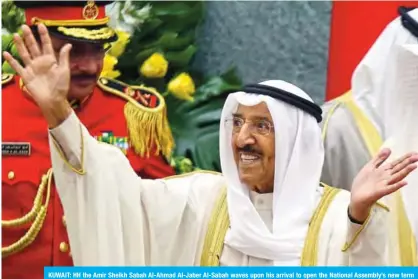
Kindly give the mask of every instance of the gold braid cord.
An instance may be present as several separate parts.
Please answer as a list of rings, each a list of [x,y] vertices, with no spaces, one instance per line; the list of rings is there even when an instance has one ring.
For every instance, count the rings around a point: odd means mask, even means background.
[[[43,225],[47,212],[48,203],[49,203],[51,189],[52,179],[52,169],[49,169],[46,175],[43,175],[41,183],[38,188],[38,191],[34,200],[33,206],[30,212],[20,218],[12,220],[2,220],[2,228],[8,228],[21,226],[29,223],[33,221],[33,222],[29,229],[19,240],[8,246],[2,248],[2,259],[13,254],[20,252],[28,246],[34,241]],[[44,204],[42,204],[45,190],[45,187],[47,191]]]
[[[115,32],[111,29],[107,27],[95,30],[90,30],[83,28],[58,27],[58,31],[68,36],[72,36],[73,37],[94,40],[108,39],[115,35]]]

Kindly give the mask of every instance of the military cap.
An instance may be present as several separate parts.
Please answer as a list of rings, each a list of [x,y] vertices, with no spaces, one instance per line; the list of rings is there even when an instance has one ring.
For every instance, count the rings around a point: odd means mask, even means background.
[[[87,1],[14,1],[16,6],[22,8],[25,12],[26,24],[33,27],[42,22],[48,29],[51,34],[59,38],[91,43],[109,43],[117,40],[117,36],[114,30],[108,24],[109,18],[106,14],[105,6],[115,1],[94,1],[91,0]]]

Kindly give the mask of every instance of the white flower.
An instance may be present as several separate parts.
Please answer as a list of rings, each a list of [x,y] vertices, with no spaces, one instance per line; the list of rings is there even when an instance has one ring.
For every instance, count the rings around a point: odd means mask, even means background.
[[[148,19],[152,7],[148,4],[138,11],[133,5],[131,0],[126,1],[118,1],[113,4],[106,7],[106,11],[110,18],[111,18],[109,24],[112,28],[122,30],[132,35],[135,29],[139,29],[142,24]]]

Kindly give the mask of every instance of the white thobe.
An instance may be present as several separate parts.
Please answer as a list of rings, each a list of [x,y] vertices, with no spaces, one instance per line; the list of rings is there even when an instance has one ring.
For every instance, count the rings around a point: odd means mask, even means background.
[[[201,256],[211,214],[220,192],[226,185],[222,175],[206,172],[195,173],[157,180],[143,180],[131,168],[128,161],[120,150],[104,143],[97,142],[88,132],[74,113],[59,126],[51,131],[50,142],[54,176],[66,217],[71,249],[75,266],[95,265],[108,266],[133,265],[166,265],[170,266],[183,265],[200,265]],[[386,226],[387,212],[382,206],[374,206],[365,225],[358,225],[350,222],[346,213],[351,195],[345,191],[340,191],[331,202],[319,228],[315,248],[317,260],[315,265],[389,265],[387,254],[387,232],[381,228]],[[229,266],[273,265],[272,261],[246,255],[225,244],[220,255],[220,265]],[[251,193],[251,200],[267,226],[271,229],[272,223],[272,195]],[[318,187],[317,198],[319,203],[324,187]]]
[[[378,146],[371,146],[372,143],[367,144],[364,140],[362,132],[358,126],[356,117],[361,117],[359,121],[366,117],[359,107],[354,102],[350,93],[346,93],[346,95],[342,96],[343,99],[338,98],[325,103],[322,107],[323,113],[323,120],[321,123],[325,153],[325,158],[321,177],[321,181],[329,185],[347,190],[351,190],[351,186],[354,178],[360,171],[372,158],[380,148],[381,140]],[[370,121],[369,125],[373,125],[375,131],[371,131],[371,127],[366,130],[370,133],[373,132],[378,133],[376,128]],[[358,113],[355,115],[351,107]]]
[[[336,187],[340,187],[347,190],[351,190],[352,181],[360,170],[364,167],[381,148],[384,144],[379,127],[369,119],[362,109],[357,105],[350,91],[339,98],[326,102],[323,106],[323,117],[322,128],[325,151],[325,158],[321,180],[325,183]],[[393,265],[416,265],[418,264],[415,244],[409,221],[408,221],[405,210],[400,191],[397,192],[384,198],[385,204],[390,208],[389,227],[385,228],[389,233],[391,239],[389,248],[390,260]]]

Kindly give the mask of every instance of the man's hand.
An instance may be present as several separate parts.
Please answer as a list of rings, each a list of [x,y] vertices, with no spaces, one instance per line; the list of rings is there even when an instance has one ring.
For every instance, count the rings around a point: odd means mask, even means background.
[[[353,182],[351,193],[351,200],[349,210],[350,215],[358,221],[363,222],[367,219],[372,206],[380,199],[385,196],[390,194],[407,185],[407,182],[403,180],[414,170],[417,168],[418,154],[414,152],[407,154],[391,163],[382,164],[387,160],[391,153],[390,149],[383,149],[367,164],[363,168],[355,178]]]
[[[71,112],[71,108],[67,101],[67,97],[70,81],[69,56],[71,45],[67,44],[60,50],[58,62],[57,60],[47,28],[41,24],[38,28],[41,40],[41,46],[36,41],[30,29],[27,25],[22,26],[23,38],[16,34],[14,36],[14,40],[18,52],[25,66],[20,65],[8,52],[4,52],[4,58],[17,73],[21,78],[29,94],[41,109],[51,128],[56,126],[66,119]]]

